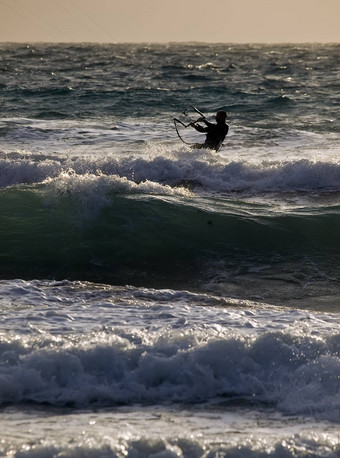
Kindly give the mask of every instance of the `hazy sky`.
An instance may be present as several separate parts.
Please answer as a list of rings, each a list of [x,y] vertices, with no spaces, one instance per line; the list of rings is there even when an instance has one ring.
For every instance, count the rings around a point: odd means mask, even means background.
[[[0,41],[13,41],[30,42],[34,41],[93,42],[157,42],[180,41],[231,42],[340,42],[340,0],[0,0]]]

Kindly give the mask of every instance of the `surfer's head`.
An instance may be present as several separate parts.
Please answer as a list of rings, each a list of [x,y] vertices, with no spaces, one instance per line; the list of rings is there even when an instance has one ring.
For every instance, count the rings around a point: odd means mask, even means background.
[[[221,110],[217,112],[216,115],[215,120],[216,118],[216,122],[225,122],[225,121],[227,117],[227,115],[226,111],[222,110]]]

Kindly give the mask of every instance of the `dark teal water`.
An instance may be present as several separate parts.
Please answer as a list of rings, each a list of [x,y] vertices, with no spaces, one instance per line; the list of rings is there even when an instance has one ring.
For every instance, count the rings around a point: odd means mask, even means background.
[[[2,74],[1,78],[2,116],[50,119],[68,118],[73,119],[101,118],[107,116],[165,117],[174,110],[183,109],[189,104],[197,105],[206,112],[213,112],[220,108],[226,108],[233,116],[234,123],[242,120],[243,125],[263,124],[275,130],[278,120],[281,126],[299,127],[318,132],[332,131],[332,122],[337,132],[336,121],[339,116],[339,45],[258,46],[254,45],[189,45],[175,44],[167,46],[159,45],[3,45],[1,49]]]

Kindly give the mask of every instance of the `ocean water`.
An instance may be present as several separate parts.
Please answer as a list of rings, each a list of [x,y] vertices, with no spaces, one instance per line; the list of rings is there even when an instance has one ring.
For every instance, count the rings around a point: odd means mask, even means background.
[[[340,45],[247,45],[176,43],[165,45],[0,44],[0,423],[0,455],[11,457],[152,457],[156,458],[269,457],[339,457],[340,387],[340,159]],[[178,138],[172,118],[180,118],[185,125],[199,117],[195,106],[211,121],[218,109],[227,110],[230,131],[218,153],[189,147]],[[205,140],[202,134],[180,125],[180,135],[189,145]]]

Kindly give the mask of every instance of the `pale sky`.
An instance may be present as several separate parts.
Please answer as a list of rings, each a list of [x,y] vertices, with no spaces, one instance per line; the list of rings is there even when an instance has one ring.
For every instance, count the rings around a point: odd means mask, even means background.
[[[10,41],[15,42],[146,42],[193,41],[210,42],[259,43],[340,42],[340,0],[0,0],[0,42]]]

